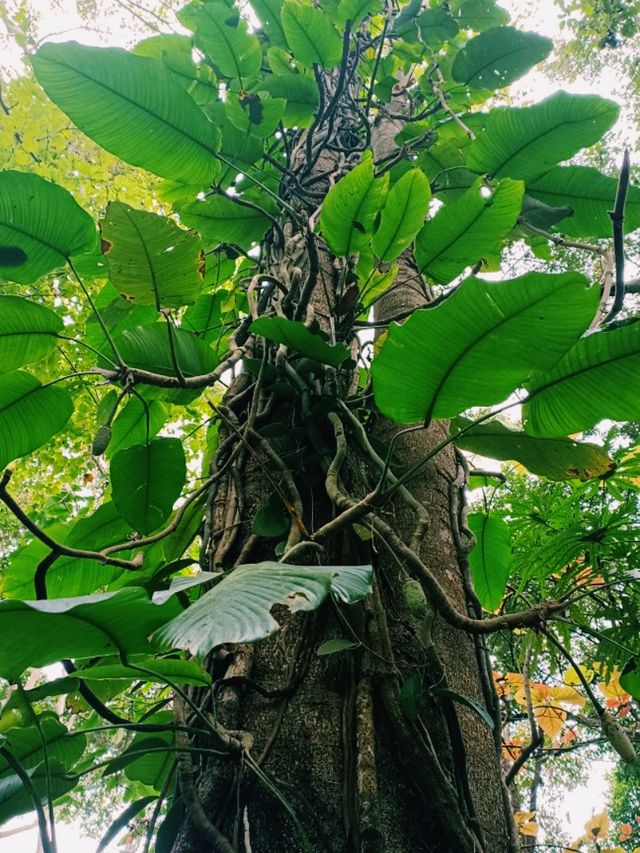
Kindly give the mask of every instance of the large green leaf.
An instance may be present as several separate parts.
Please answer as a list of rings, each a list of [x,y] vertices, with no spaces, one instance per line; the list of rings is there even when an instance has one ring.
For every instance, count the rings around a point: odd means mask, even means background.
[[[598,306],[598,293],[581,274],[572,273],[556,274],[530,273],[510,281],[490,282],[469,277],[451,296],[434,308],[418,310],[402,325],[392,324],[381,351],[372,364],[375,400],[379,409],[393,420],[404,423],[456,415],[469,407],[489,405],[502,400],[541,365],[551,366],[568,350],[588,325]]]
[[[186,463],[181,441],[176,438],[158,438],[147,444],[134,446],[117,452],[111,461],[110,473],[113,501],[123,516],[137,532],[147,534],[159,527],[170,515],[175,502],[180,495],[186,479]]]
[[[136,55],[161,59],[175,76],[180,85],[185,88],[197,103],[202,105],[210,103],[218,99],[218,84],[211,67],[203,62],[196,64],[193,60],[193,42],[190,37],[173,33],[149,37],[136,44],[132,52]]]
[[[458,32],[458,25],[453,18],[448,10],[441,6],[424,10],[417,18],[417,22],[422,40],[426,44],[434,48],[455,37]]]
[[[280,18],[281,0],[251,0],[251,5],[256,14],[259,19],[264,31],[267,35],[271,46],[286,47],[286,39]]]
[[[92,219],[75,201],[65,189],[36,175],[4,170],[0,174],[0,244],[22,251],[27,259],[19,265],[5,264],[0,257],[0,277],[21,283],[30,283],[52,270],[65,264],[70,256],[91,250],[96,242],[96,230]]]
[[[6,733],[6,746],[25,768],[31,768],[36,766],[44,760],[43,745],[44,740],[49,757],[58,761],[67,768],[71,768],[83,755],[86,744],[86,736],[80,733],[70,737],[68,729],[54,717],[42,716],[40,720],[40,729],[35,726],[15,727]],[[0,777],[11,775],[13,771],[7,760],[0,756]]]
[[[558,163],[571,157],[580,150],[597,142],[616,121],[620,108],[614,103],[594,95],[575,95],[559,91],[531,107],[494,109],[490,114],[484,132],[480,133],[468,148],[467,165],[473,170],[496,177],[510,177],[527,181],[537,178]]]
[[[553,46],[552,40],[531,32],[526,32],[510,27],[496,27],[485,31],[472,39],[458,52],[453,63],[452,72],[453,79],[473,89],[486,89],[491,90],[508,86],[549,55]]]
[[[0,373],[8,372],[27,364],[39,361],[47,355],[56,347],[57,335],[63,328],[63,323],[56,313],[44,306],[16,296],[0,296]]]
[[[167,417],[167,409],[162,403],[156,400],[146,401],[137,396],[132,396],[124,407],[118,414],[112,425],[112,436],[106,452],[107,456],[112,456],[117,452],[137,444],[144,444],[149,442],[161,429]]]
[[[55,540],[75,548],[97,551],[109,546],[125,542],[133,531],[117,510],[112,502],[106,502],[90,515],[78,519],[70,525],[55,524],[46,527],[45,531]],[[123,569],[103,565],[100,561],[61,556],[48,569],[46,579],[48,596],[52,598],[90,594],[108,585],[122,573]],[[33,540],[10,555],[2,579],[1,593],[6,597],[29,599],[34,593],[34,568],[51,550],[39,540]],[[120,552],[119,556],[126,559],[131,555],[127,552]]]
[[[393,186],[387,196],[379,226],[373,238],[373,247],[376,257],[385,262],[393,261],[412,241],[422,226],[428,209],[431,196],[429,180],[420,169],[412,169],[404,174]]]
[[[305,128],[311,124],[319,105],[319,94],[317,85],[313,77],[308,74],[296,73],[285,73],[268,76],[258,87],[258,91],[266,91],[274,98],[285,98],[286,104],[283,119],[284,126]]]
[[[438,283],[445,284],[451,281],[468,266],[488,256],[499,252],[501,241],[514,226],[521,210],[524,188],[523,182],[503,179],[492,192],[478,179],[473,186],[458,199],[442,207],[433,218],[426,223],[416,239],[415,255],[421,272]]]
[[[640,323],[636,322],[618,328],[589,335],[578,341],[552,369],[545,373],[536,374],[527,385],[531,398],[523,410],[527,431],[534,435],[549,436],[567,435],[586,429],[605,419],[626,421],[640,419]]]
[[[373,156],[367,155],[361,163],[339,180],[326,196],[323,202],[319,226],[332,252],[336,255],[346,257],[360,251],[368,245],[376,216],[387,191],[389,176],[387,172],[382,178],[374,178]]]
[[[142,782],[158,791],[162,790],[167,776],[174,764],[175,754],[170,748],[173,743],[173,734],[169,731],[161,731],[150,735],[145,733],[137,733],[127,748],[119,755],[110,762],[104,772],[106,776],[124,769],[127,779]],[[172,722],[172,715],[167,712],[159,712],[148,719],[149,723],[169,726]]]
[[[501,26],[507,23],[510,17],[508,12],[496,4],[494,0],[451,0],[451,13],[461,29],[470,29],[476,32],[480,32],[490,28]]]
[[[46,803],[50,792],[54,801],[75,787],[78,779],[68,775],[65,765],[55,759],[51,759],[48,764],[42,762],[34,768],[30,768],[26,771],[42,803]],[[15,773],[0,779],[0,825],[19,815],[25,814],[33,811],[33,801],[30,793],[20,778]]]
[[[527,191],[540,200],[555,207],[569,206],[574,213],[556,225],[556,230],[572,237],[610,237],[612,233],[612,220],[609,212],[613,209],[618,180],[608,177],[592,167],[580,166],[557,166],[527,186]],[[640,227],[640,187],[630,186],[627,193],[624,217],[624,233],[630,233]]]
[[[284,0],[281,11],[281,23],[289,46],[296,60],[305,65],[311,66],[315,64],[328,69],[335,67],[341,61],[342,51],[342,41],[327,12],[309,5],[305,5],[291,0]]]
[[[124,680],[129,682],[143,681],[167,685],[167,679],[177,684],[189,684],[204,686],[211,684],[211,677],[197,661],[177,658],[169,658],[159,659],[151,657],[133,657],[128,665],[115,661],[102,662],[76,671],[73,675],[84,681]],[[142,668],[148,672],[141,672],[138,667]]]
[[[101,222],[101,232],[103,240],[103,251],[108,261],[109,277],[120,293],[141,303],[155,305],[158,310],[162,308],[176,308],[195,302],[202,288],[203,278],[203,263],[200,242],[196,235],[178,227],[172,220],[155,214],[135,209],[121,202],[114,202],[108,205],[106,217]]]
[[[46,43],[31,59],[36,76],[48,95],[82,131],[107,150],[129,163],[170,179],[205,186],[215,178],[219,167],[215,157],[219,141],[219,133],[160,59],[136,56],[118,48],[88,47],[70,42],[61,44]]]
[[[82,659],[114,654],[152,653],[148,638],[149,634],[181,610],[175,598],[160,606],[151,603],[145,591],[139,588],[128,588],[114,592],[88,596],[38,601],[0,600],[0,676],[14,682],[28,667],[42,667],[65,658]]]
[[[468,526],[476,537],[476,544],[469,554],[469,562],[475,591],[482,605],[486,610],[493,611],[498,607],[504,594],[511,567],[511,539],[509,527],[504,520],[494,513],[489,514],[481,513],[472,513],[468,518]]]
[[[456,446],[475,454],[499,460],[516,460],[533,473],[550,479],[559,481],[577,479],[584,481],[593,478],[599,478],[609,473],[615,468],[615,464],[600,446],[588,443],[580,443],[568,438],[535,438],[526,433],[512,430],[497,420],[472,426],[472,422],[459,417],[452,426],[454,432],[465,428],[464,433],[454,439]]]
[[[341,23],[351,22],[352,28],[356,28],[364,21],[366,17],[379,13],[383,6],[383,0],[340,0],[336,9],[337,17]]]
[[[175,367],[172,355],[167,324],[156,323],[151,325],[137,326],[127,329],[115,338],[115,343],[124,361],[130,366],[169,376],[175,376]],[[176,360],[182,374],[186,377],[205,374],[213,370],[219,360],[214,350],[208,346],[196,335],[186,330],[175,328],[171,331]],[[199,391],[177,389],[173,390],[157,389],[157,395],[174,402],[187,401],[199,395]],[[110,354],[106,348],[105,353]]]
[[[292,348],[316,361],[337,367],[349,357],[350,353],[347,347],[341,343],[330,345],[318,334],[314,334],[301,322],[295,322],[283,317],[264,317],[256,320],[252,323],[250,328],[252,332]]]
[[[370,566],[295,566],[271,562],[239,566],[184,612],[156,632],[153,638],[163,646],[187,649],[195,656],[204,656],[213,648],[224,643],[254,642],[272,634],[279,626],[270,611],[275,604],[285,604],[293,611],[306,611],[316,609],[331,592],[346,603],[353,603],[367,595],[371,588],[372,570]]]
[[[0,376],[0,470],[10,462],[29,453],[43,445],[54,435],[62,430],[73,412],[73,404],[68,392],[59,385],[42,385],[38,379],[24,371],[16,371]]]
[[[270,221],[260,208],[246,207],[224,195],[215,195],[206,199],[178,206],[181,219],[188,225],[198,231],[208,245],[214,247],[222,243],[233,243],[247,249],[255,242],[260,240],[269,226]]]
[[[247,22],[239,14],[237,9],[231,8],[223,2],[207,2],[196,9],[193,20],[196,28],[196,42],[211,61],[215,68],[222,76],[242,81],[258,74],[262,63],[262,50],[258,37],[247,32]]]

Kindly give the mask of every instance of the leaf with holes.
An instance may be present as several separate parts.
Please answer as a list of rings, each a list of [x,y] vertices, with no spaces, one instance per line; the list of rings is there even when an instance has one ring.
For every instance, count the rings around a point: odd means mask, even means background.
[[[133,208],[121,202],[114,202],[108,205],[106,216],[100,223],[105,255],[108,263],[109,277],[120,293],[140,303],[155,305],[158,310],[162,308],[177,308],[195,302],[203,287],[203,262],[200,241],[196,235],[179,227],[171,219]]]
[[[548,56],[553,46],[552,40],[531,32],[526,32],[510,27],[497,27],[489,29],[469,40],[466,44],[456,55],[451,72],[454,80],[467,86],[472,89],[485,89],[492,90],[508,86]]]
[[[346,603],[355,603],[370,593],[372,580],[372,566],[296,566],[272,562],[238,566],[212,589],[185,611],[158,631],[153,637],[161,646],[169,648],[182,648],[201,658],[213,648],[224,643],[254,642],[268,636],[280,627],[271,614],[274,604],[284,604],[292,611],[308,611],[318,608],[330,593]]]
[[[29,667],[41,667],[63,659],[84,659],[115,654],[126,656],[138,653],[150,654],[153,650],[148,641],[149,634],[180,612],[180,606],[174,599],[160,606],[151,603],[145,591],[138,588],[127,588],[115,592],[71,598],[62,598],[40,601],[0,600],[0,676],[13,682]]]
[[[557,481],[576,479],[584,481],[594,478],[601,478],[611,473],[616,467],[615,463],[602,448],[594,444],[577,442],[569,438],[537,438],[523,432],[513,430],[496,420],[472,426],[472,421],[459,417],[452,426],[453,434],[462,429],[466,430],[454,439],[455,445],[472,453],[498,460],[516,460],[532,473]]]

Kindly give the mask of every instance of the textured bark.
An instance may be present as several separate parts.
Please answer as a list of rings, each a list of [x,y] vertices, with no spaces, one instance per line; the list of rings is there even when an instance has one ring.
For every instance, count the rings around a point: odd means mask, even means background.
[[[517,849],[506,791],[501,777],[499,738],[478,715],[458,704],[430,695],[429,688],[447,686],[487,708],[499,725],[499,712],[483,643],[436,619],[430,633],[405,601],[406,568],[379,537],[364,542],[349,526],[320,552],[307,550],[299,562],[349,565],[372,562],[375,569],[375,593],[363,604],[341,610],[326,604],[317,614],[292,616],[282,607],[275,614],[283,629],[255,647],[232,648],[212,661],[213,677],[233,677],[236,683],[217,692],[216,715],[227,730],[250,732],[252,757],[269,777],[266,783],[239,757],[208,759],[200,769],[199,797],[211,821],[239,852],[262,853],[309,850],[313,853],[394,853],[450,851],[508,853]],[[429,521],[418,527],[417,505],[401,495],[377,511],[405,543],[411,542],[460,612],[477,616],[465,557],[470,541],[465,533],[463,504],[464,468],[450,448],[433,459],[409,487]],[[250,538],[251,520],[271,489],[264,466],[278,478],[279,472],[257,446],[253,452],[241,449],[236,477],[220,484],[213,502],[211,532],[235,525],[234,533],[215,538],[206,553],[214,566],[274,558],[270,544]],[[295,439],[303,450],[294,473],[304,508],[303,522],[308,530],[316,530],[338,513],[325,490],[323,469],[335,454],[336,440],[327,416],[304,414],[296,405],[279,402],[267,417],[307,430],[307,436]],[[408,259],[402,261],[399,282],[378,306],[377,317],[390,318],[429,301],[430,294]],[[337,291],[340,269],[320,243],[318,279],[311,298],[312,315],[328,330],[342,294]],[[306,277],[310,264],[303,236],[285,224],[289,242],[264,271],[290,286]],[[340,475],[344,489],[357,500],[374,489],[380,472],[356,450],[354,441]],[[430,451],[446,434],[446,424],[438,423],[398,437],[394,451],[407,467]],[[315,168],[325,190],[360,159],[323,151]],[[188,813],[172,853],[203,853],[212,847]],[[363,641],[359,649],[318,657],[318,646],[331,637],[350,637],[350,629]],[[400,701],[401,687],[417,677],[426,696],[418,719]],[[376,127],[373,140],[376,159],[391,149],[396,128],[389,121]],[[227,396],[237,412],[250,409],[251,397],[241,398],[244,379],[239,376]],[[388,444],[399,429],[377,416],[375,433]],[[268,439],[277,453],[287,450],[289,439]],[[211,712],[209,697],[197,692],[193,695]],[[241,511],[236,504],[240,477],[243,497]],[[304,147],[299,147],[300,164],[304,166]]]

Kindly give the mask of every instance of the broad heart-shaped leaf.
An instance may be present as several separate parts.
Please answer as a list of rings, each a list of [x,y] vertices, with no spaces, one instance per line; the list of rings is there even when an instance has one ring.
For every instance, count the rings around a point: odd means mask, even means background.
[[[151,603],[145,591],[139,588],[127,588],[115,592],[71,598],[52,599],[40,601],[0,600],[0,676],[14,682],[28,667],[42,667],[65,658],[82,659],[114,654],[152,653],[147,636],[181,610],[175,598],[160,606]]]
[[[136,531],[147,534],[158,528],[170,515],[175,502],[180,495],[186,479],[186,463],[181,441],[176,438],[157,438],[148,444],[138,445],[119,451],[111,460],[110,473],[113,499],[117,508]]]
[[[32,768],[44,761],[43,746],[44,739],[49,757],[58,761],[67,768],[71,768],[83,755],[86,744],[86,736],[80,733],[71,737],[67,729],[55,717],[45,716],[40,716],[40,731],[37,726],[14,727],[6,733],[6,746],[25,768]],[[10,764],[4,758],[0,756],[0,778],[12,775],[13,771]]]
[[[148,443],[161,429],[167,417],[167,409],[162,403],[156,400],[146,401],[136,396],[132,396],[116,417],[112,425],[112,436],[106,451],[106,456],[111,456],[119,451],[135,445]]]
[[[563,91],[559,91],[533,106],[520,108],[498,108],[491,111],[485,128],[468,147],[467,165],[472,170],[498,178],[507,177],[529,181],[539,177],[556,164],[571,157],[581,149],[593,145],[610,129],[618,117],[619,107],[614,103],[597,96],[569,94]]]
[[[557,224],[554,229],[572,237],[610,237],[612,233],[612,223],[609,211],[613,210],[618,180],[604,175],[595,168],[583,166],[557,166],[527,186],[527,192],[544,202],[555,207],[569,206],[574,213]],[[624,233],[630,233],[640,227],[640,187],[629,186],[627,194],[624,217]]]
[[[489,611],[495,610],[501,602],[509,576],[511,565],[511,540],[509,527],[504,520],[494,513],[487,514],[479,512],[469,515],[467,522],[469,527],[476,537],[476,544],[469,554],[469,562],[475,591],[483,607]]]
[[[626,421],[640,419],[640,321],[611,330],[594,333],[579,340],[550,371],[535,374],[527,385],[531,397],[523,409],[526,431],[534,435],[554,436],[571,434],[591,427],[603,419]]]
[[[162,323],[130,327],[116,337],[115,342],[122,357],[127,365],[168,376],[175,376],[175,368],[166,324]],[[177,363],[184,377],[206,374],[213,370],[219,360],[214,350],[208,346],[196,335],[188,331],[179,328],[171,330]],[[155,395],[169,401],[178,403],[192,400],[199,395],[200,390],[182,389],[159,389],[154,389]],[[104,345],[103,350],[107,356],[110,350]]]
[[[485,31],[472,39],[459,51],[454,60],[451,72],[454,80],[465,85],[471,89],[483,89],[492,90],[508,86],[548,56],[553,46],[552,40],[531,32],[526,32],[510,27],[497,27]]]
[[[108,262],[109,278],[121,294],[133,298],[136,302],[155,305],[158,310],[162,308],[176,308],[195,302],[202,288],[203,278],[203,262],[199,238],[192,233],[180,228],[170,219],[151,213],[135,209],[121,202],[113,202],[108,205],[106,216],[101,222],[103,250]]]
[[[562,481],[576,479],[584,481],[593,478],[599,478],[611,472],[615,467],[615,463],[598,445],[577,442],[569,438],[550,439],[533,437],[524,432],[515,431],[496,420],[471,427],[472,421],[459,417],[452,425],[453,434],[460,430],[466,430],[454,440],[455,445],[472,453],[499,460],[516,460],[533,473],[554,480]]]
[[[247,22],[240,17],[238,11],[222,2],[208,2],[196,8],[193,19],[196,31],[196,42],[211,61],[215,68],[221,76],[241,81],[259,74],[262,62],[262,48],[257,35],[247,33]]]
[[[314,79],[310,74],[294,73],[285,73],[270,76],[258,84],[258,91],[266,91],[274,98],[285,98],[286,104],[283,119],[283,124],[288,127],[308,127],[312,122],[319,105],[319,94],[317,85]]]
[[[318,334],[314,334],[301,322],[291,321],[284,317],[264,317],[256,320],[252,323],[250,329],[252,333],[257,334],[290,347],[316,361],[337,367],[349,357],[350,353],[347,347],[341,343],[330,345]]]
[[[129,163],[169,179],[205,186],[217,176],[218,166],[215,156],[219,146],[219,134],[187,92],[159,59],[136,56],[118,48],[88,47],[72,42],[58,44],[46,43],[31,59],[37,78],[53,102],[65,112],[78,128],[104,148]]]
[[[456,200],[440,208],[434,217],[425,224],[416,240],[415,256],[421,272],[440,284],[445,284],[451,281],[468,266],[483,258],[499,252],[501,241],[514,226],[521,210],[524,188],[523,182],[506,179],[499,182],[493,192],[484,186],[482,180],[478,179],[471,188]]]
[[[23,284],[32,283],[41,276],[66,263],[69,256],[89,251],[96,244],[96,230],[92,219],[75,201],[65,189],[36,175],[4,170],[0,174],[0,244],[22,251],[27,259],[19,265],[3,264],[0,257],[0,277]]]
[[[571,272],[559,274],[530,273],[510,281],[490,282],[471,277],[435,308],[418,310],[402,325],[392,324],[381,351],[372,364],[375,400],[379,409],[393,420],[403,423],[455,416],[469,407],[491,405],[504,399],[541,365],[552,366],[569,349],[588,325],[597,308],[598,293],[581,274]]]
[[[247,249],[255,242],[260,240],[271,223],[263,212],[252,207],[246,207],[224,195],[216,195],[207,199],[176,206],[182,221],[199,232],[202,236],[205,243],[213,247],[223,243],[233,243]]]
[[[335,255],[346,257],[362,250],[370,241],[375,217],[383,202],[383,198],[388,188],[389,172],[377,180],[374,176],[373,157],[369,153],[359,165],[349,172],[332,187],[323,202],[319,226],[331,250]]]
[[[428,209],[431,196],[429,180],[420,169],[412,169],[404,174],[393,186],[387,196],[386,203],[381,216],[380,224],[373,238],[373,247],[376,257],[385,262],[391,261],[398,257],[414,238],[422,226]]]
[[[55,759],[51,759],[47,766],[44,761],[33,768],[28,768],[27,773],[43,804],[47,802],[50,792],[54,801],[59,798],[76,786],[77,778],[68,775],[66,766]],[[31,794],[17,774],[13,773],[0,779],[0,826],[12,818],[33,811],[33,802]]]
[[[276,604],[286,604],[292,611],[316,609],[331,592],[346,603],[354,603],[370,593],[372,578],[372,566],[295,566],[272,562],[239,566],[184,612],[156,632],[154,638],[161,646],[186,649],[196,656],[202,657],[216,646],[229,642],[254,642],[270,635],[280,627],[269,611]]]
[[[310,66],[315,64],[328,69],[335,67],[340,62],[342,54],[342,41],[327,12],[309,5],[305,5],[291,0],[284,0],[281,11],[281,23],[289,46],[296,60],[304,65]]]
[[[73,403],[67,391],[59,385],[42,385],[39,380],[27,372],[18,370],[0,376],[0,469],[4,468],[8,463],[31,452],[44,444],[53,436],[64,428],[73,411]]]
[[[0,296],[0,373],[11,371],[26,364],[39,361],[47,355],[56,347],[57,335],[63,328],[63,323],[60,317],[47,307],[16,296]]]

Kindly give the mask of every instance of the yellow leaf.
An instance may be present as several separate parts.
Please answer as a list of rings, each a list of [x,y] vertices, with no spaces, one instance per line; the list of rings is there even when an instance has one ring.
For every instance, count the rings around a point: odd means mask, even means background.
[[[595,815],[585,824],[585,828],[587,836],[592,839],[601,839],[607,835],[609,831],[609,817],[607,812],[602,812]]]
[[[542,705],[534,708],[534,715],[539,726],[550,739],[555,739],[559,734],[562,729],[567,716],[565,711],[554,706]]]
[[[535,812],[515,812],[514,817],[517,830],[519,834],[531,837],[535,837],[537,835],[539,827],[537,823],[531,819],[535,816]]]
[[[574,668],[570,666],[564,674],[564,683],[569,686],[577,686],[581,684],[581,682]],[[585,680],[589,683],[592,681],[594,674],[593,670],[587,668],[587,667],[580,665],[578,668]]]
[[[563,687],[555,687],[551,688],[551,696],[554,700],[580,706],[584,705],[587,699],[572,686],[565,686]]]

